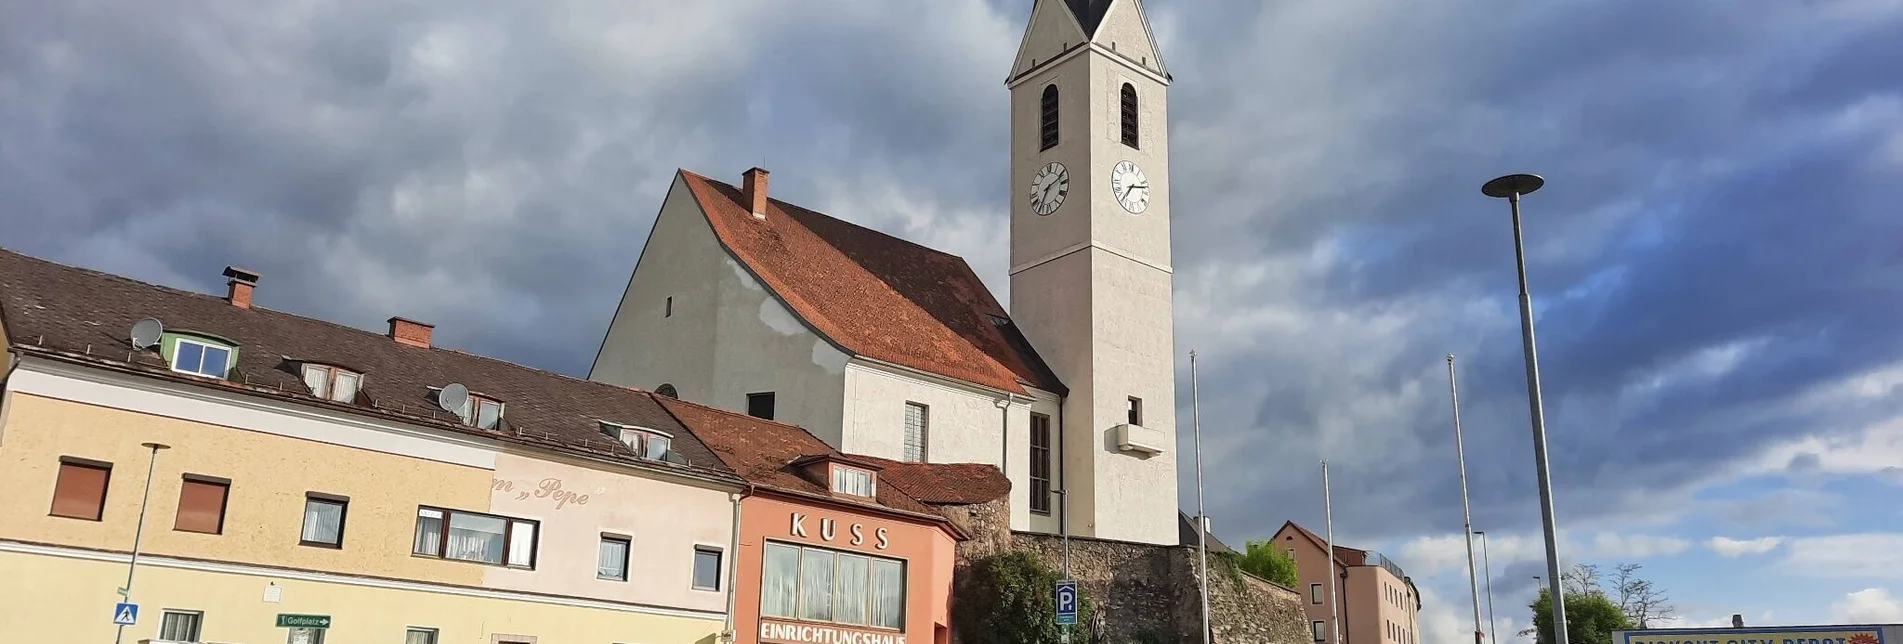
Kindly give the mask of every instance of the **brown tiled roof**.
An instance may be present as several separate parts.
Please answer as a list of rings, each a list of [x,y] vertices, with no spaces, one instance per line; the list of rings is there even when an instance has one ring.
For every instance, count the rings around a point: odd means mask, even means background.
[[[854,354],[1021,394],[1025,383],[1054,393],[1068,392],[1009,320],[1008,315],[963,259],[778,200],[770,200],[765,219],[754,218],[739,188],[685,170],[680,171],[723,246],[818,332]]]
[[[0,249],[0,317],[17,352],[84,361],[189,383],[289,399],[316,406],[434,426],[441,429],[564,450],[576,450],[645,467],[709,474],[738,483],[720,460],[645,393],[589,381],[454,350],[408,346],[381,334],[263,308],[238,309],[220,297],[173,289],[100,272],[63,265]],[[133,352],[127,337],[135,321],[148,316],[160,319],[166,329],[212,334],[238,343],[236,371],[228,381],[172,372],[154,348]],[[430,387],[439,387],[458,381],[474,392],[503,402],[506,410],[498,431],[464,426],[434,404]],[[302,380],[298,360],[332,364],[365,374],[357,404],[341,404],[313,397]],[[601,420],[653,428],[673,434],[672,448],[687,464],[638,460],[624,444],[600,432]],[[268,275],[258,288],[269,289]]]
[[[1004,497],[1010,492],[1011,483],[995,466],[975,463],[924,463],[906,462],[855,454],[854,458],[875,462],[883,467],[879,475],[882,482],[898,487],[921,502],[934,505],[965,505],[989,502]]]
[[[1362,550],[1336,545],[1334,549],[1335,558],[1338,564],[1344,566],[1355,566],[1364,565],[1367,552]],[[1325,539],[1293,521],[1287,521],[1286,525],[1293,528],[1319,548],[1327,551],[1328,545]]]
[[[857,497],[833,493],[829,485],[807,477],[797,462],[810,462],[810,457],[840,455],[837,451],[803,428],[657,395],[653,398],[658,401],[718,456],[732,471],[757,486],[812,496],[828,497],[842,503],[889,508],[939,519],[944,517],[897,485],[875,485],[876,504]],[[867,457],[853,455],[846,459],[876,461]],[[880,480],[884,482],[886,472],[881,469]]]

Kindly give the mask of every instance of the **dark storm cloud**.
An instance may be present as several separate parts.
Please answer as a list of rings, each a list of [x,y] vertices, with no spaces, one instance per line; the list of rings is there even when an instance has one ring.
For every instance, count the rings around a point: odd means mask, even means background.
[[[1782,437],[1848,429],[1898,411],[1894,405],[1792,406],[1792,395],[1899,359],[1898,203],[1903,114],[1887,71],[1903,65],[1903,18],[1878,3],[1818,2],[1738,8],[1714,3],[1456,1],[1404,7],[1372,0],[1288,3],[1148,1],[1176,84],[1170,89],[1179,354],[1199,352],[1211,510],[1227,536],[1268,535],[1286,518],[1320,523],[1318,457],[1334,461],[1337,530],[1367,540],[1459,529],[1442,356],[1459,353],[1475,521],[1494,533],[1537,527],[1505,204],[1478,195],[1478,183],[1506,171],[1541,171],[1553,184],[1526,201],[1561,516],[1573,520],[1681,512],[1687,484]],[[1030,2],[369,3],[308,7],[243,4],[50,3],[0,0],[0,245],[207,292],[227,262],[263,271],[260,303],[375,329],[391,314],[437,322],[443,343],[574,374],[586,369],[676,167],[731,180],[756,163],[773,170],[775,195],[965,255],[1003,299],[1008,173],[1006,72]]]

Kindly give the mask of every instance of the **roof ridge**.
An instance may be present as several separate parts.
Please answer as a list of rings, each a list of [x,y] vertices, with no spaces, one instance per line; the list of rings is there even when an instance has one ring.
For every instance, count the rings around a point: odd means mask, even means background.
[[[769,193],[768,201],[786,208],[795,209],[817,217],[837,222],[878,235],[899,243],[960,261],[970,270],[969,264],[962,256],[914,242],[883,231],[776,198]],[[708,182],[736,190],[742,190],[741,187],[688,170],[682,169],[681,171]]]
[[[0,251],[18,257],[87,273],[95,277],[104,277],[135,285],[165,290],[176,294],[211,300],[224,301],[221,297],[212,294],[177,288],[116,274],[30,255],[0,246]],[[462,349],[435,345],[419,347],[397,343],[401,348],[453,353],[551,376],[611,389],[647,392],[634,387],[624,387],[578,377],[572,375],[467,351]],[[280,315],[300,321],[325,325],[334,328],[373,337],[389,339],[387,334],[329,320],[267,307],[253,306],[250,310],[269,314]]]
[[[819,438],[801,425],[782,422],[774,419],[768,419],[741,413],[721,408],[670,396],[661,396],[652,392],[637,390],[656,398],[657,402],[661,402],[664,407],[668,404],[676,403],[683,404],[731,417],[748,419],[755,422],[761,422],[799,430],[811,436],[817,440]],[[844,453],[821,441],[820,442],[837,453]],[[666,401],[660,401],[663,397]]]

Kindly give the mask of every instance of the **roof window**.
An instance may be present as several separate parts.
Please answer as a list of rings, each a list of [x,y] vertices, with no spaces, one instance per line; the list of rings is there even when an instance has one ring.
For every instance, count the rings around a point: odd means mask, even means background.
[[[671,448],[672,437],[667,433],[647,428],[604,421],[599,421],[603,433],[622,442],[639,457],[650,460],[675,460]]]
[[[348,404],[354,402],[361,386],[363,374],[334,366],[307,362],[302,367],[304,381],[310,388],[312,396]]]
[[[875,496],[875,474],[870,470],[847,466],[836,463],[832,465],[831,490],[836,493],[862,497],[871,498]]]
[[[237,354],[236,344],[202,335],[167,334],[161,348],[174,371],[222,379],[227,377]]]

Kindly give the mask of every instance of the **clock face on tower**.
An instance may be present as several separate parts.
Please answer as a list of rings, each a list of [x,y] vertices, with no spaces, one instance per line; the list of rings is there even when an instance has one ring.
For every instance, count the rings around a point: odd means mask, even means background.
[[[1127,211],[1133,214],[1142,214],[1147,208],[1150,187],[1143,172],[1131,161],[1123,160],[1115,165],[1111,173],[1111,190],[1118,203]]]
[[[1067,170],[1061,163],[1051,162],[1039,169],[1032,179],[1029,189],[1029,201],[1032,211],[1041,216],[1050,214],[1060,207],[1067,195],[1069,182]]]

